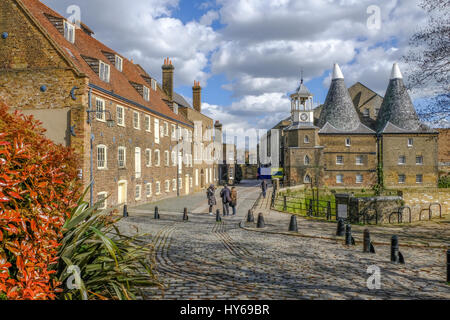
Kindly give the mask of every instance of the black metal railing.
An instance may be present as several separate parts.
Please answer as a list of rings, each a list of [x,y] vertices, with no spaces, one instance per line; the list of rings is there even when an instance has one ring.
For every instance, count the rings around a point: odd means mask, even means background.
[[[273,208],[280,211],[298,214],[313,217],[320,217],[324,218],[328,220],[336,219],[336,214],[335,201],[318,199],[314,199],[305,194],[304,196],[288,196],[279,194],[274,196],[273,201]]]

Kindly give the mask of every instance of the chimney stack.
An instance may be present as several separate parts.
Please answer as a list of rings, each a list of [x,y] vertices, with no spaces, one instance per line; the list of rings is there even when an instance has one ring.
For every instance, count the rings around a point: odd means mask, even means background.
[[[173,80],[174,70],[175,69],[173,65],[171,60],[167,57],[164,61],[164,65],[162,67],[162,85],[163,89],[172,103],[173,99],[173,94],[174,84]]]
[[[194,80],[193,93],[193,106],[195,110],[201,113],[201,91],[202,89],[200,85],[200,82]]]

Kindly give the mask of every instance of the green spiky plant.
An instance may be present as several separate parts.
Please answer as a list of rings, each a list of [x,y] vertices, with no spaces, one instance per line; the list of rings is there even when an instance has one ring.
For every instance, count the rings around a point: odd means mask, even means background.
[[[121,219],[112,217],[114,209],[106,210],[100,210],[101,202],[96,203],[91,209],[88,203],[82,200],[85,195],[83,195],[64,226],[62,246],[59,251],[59,261],[56,267],[58,280],[64,285],[59,299],[70,300],[133,300],[143,296],[141,288],[153,286],[162,287],[155,276],[154,269],[155,264],[153,245],[138,240],[142,235],[131,237],[126,236],[121,233],[115,224]],[[69,282],[76,284],[75,289],[67,287]],[[74,268],[80,271],[74,273]]]

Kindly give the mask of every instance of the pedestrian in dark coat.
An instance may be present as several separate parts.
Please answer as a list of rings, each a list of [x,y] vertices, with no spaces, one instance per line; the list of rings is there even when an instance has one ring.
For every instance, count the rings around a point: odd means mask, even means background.
[[[222,199],[223,207],[223,216],[228,216],[229,214],[229,206],[231,202],[231,192],[227,185],[225,185],[220,194],[220,195]]]
[[[266,193],[268,186],[267,187],[267,183],[264,179],[261,184],[262,194],[265,199],[266,197]]]
[[[237,215],[236,214],[237,200],[237,189],[234,187],[232,187],[231,192],[231,202],[230,206],[232,207],[233,216]]]
[[[213,215],[213,207],[217,204],[215,194],[215,189],[214,185],[211,184],[206,193],[207,193],[207,197],[209,208],[209,214],[212,215]]]

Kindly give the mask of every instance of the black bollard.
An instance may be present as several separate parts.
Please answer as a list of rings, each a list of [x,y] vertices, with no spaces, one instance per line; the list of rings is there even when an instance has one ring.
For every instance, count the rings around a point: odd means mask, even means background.
[[[349,246],[352,245],[354,245],[354,240],[352,236],[352,234],[351,225],[349,224],[346,225],[345,238],[345,244]]]
[[[154,215],[154,219],[160,219],[159,210],[159,209],[156,205]]]
[[[188,212],[187,208],[184,208],[183,221],[187,221],[189,220],[188,213]]]
[[[450,249],[448,249],[447,252],[447,282],[450,282]]]
[[[327,220],[331,220],[331,203],[332,202],[328,201],[327,206]]]
[[[287,211],[287,197],[285,196],[283,196],[283,211]]]
[[[259,213],[257,224],[257,228],[265,228],[265,223],[263,213]]]
[[[391,240],[391,262],[396,263],[396,264],[399,263],[399,247],[398,236],[394,235]]]
[[[371,242],[370,239],[370,233],[368,229],[366,229],[364,230],[363,243],[363,252],[366,253],[370,253],[371,250],[370,249]]]
[[[292,232],[298,232],[298,229],[297,218],[294,214],[293,216],[292,214],[291,219],[289,227],[289,231]]]
[[[250,223],[254,223],[254,216],[252,210],[250,210],[248,211],[247,222]]]
[[[337,230],[336,235],[339,236],[344,236],[345,231],[345,227],[344,220],[341,218],[338,219]]]
[[[220,211],[221,210],[217,209],[216,214],[216,222],[221,222],[222,220],[220,215]]]
[[[129,216],[127,208],[127,205],[124,205],[123,212],[123,217],[125,217],[125,218]]]

